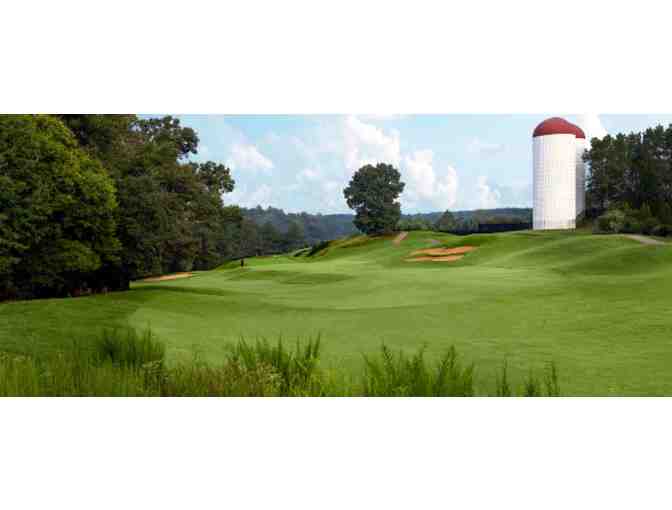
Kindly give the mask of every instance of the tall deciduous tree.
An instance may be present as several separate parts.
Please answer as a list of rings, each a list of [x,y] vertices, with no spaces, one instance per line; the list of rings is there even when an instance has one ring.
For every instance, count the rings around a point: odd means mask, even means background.
[[[83,288],[97,285],[93,273],[106,264],[117,264],[120,245],[116,237],[115,210],[117,206],[113,182],[98,161],[79,148],[76,139],[64,124],[56,118],[39,115],[6,115],[0,117],[0,263],[0,298],[14,295],[22,297],[65,295],[79,292]]]
[[[672,202],[672,126],[665,128],[658,126],[640,133],[620,134],[591,140],[591,148],[584,157],[588,165],[587,196],[588,213],[596,217],[611,208],[630,208],[636,211],[648,205],[654,217],[668,216],[668,208]]]
[[[391,165],[383,163],[375,165],[365,165],[355,173],[348,186],[343,190],[348,206],[357,212],[353,223],[359,230],[367,234],[379,234],[393,231],[401,215],[400,203],[396,200],[403,191],[405,185],[400,180],[401,176],[398,170]]]

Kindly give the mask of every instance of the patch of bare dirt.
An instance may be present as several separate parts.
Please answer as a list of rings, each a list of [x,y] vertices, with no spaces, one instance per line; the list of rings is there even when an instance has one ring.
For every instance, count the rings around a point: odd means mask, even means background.
[[[418,250],[411,253],[411,256],[428,255],[432,256],[455,255],[462,255],[469,252],[473,251],[477,248],[473,246],[460,246],[462,247],[450,248],[433,248]]]
[[[182,272],[176,273],[155,277],[146,278],[140,281],[145,282],[158,282],[178,279],[191,277],[193,274],[190,272]]]
[[[405,232],[401,232],[394,238],[393,242],[395,245],[399,245],[407,236],[408,234],[408,232],[403,231]]]

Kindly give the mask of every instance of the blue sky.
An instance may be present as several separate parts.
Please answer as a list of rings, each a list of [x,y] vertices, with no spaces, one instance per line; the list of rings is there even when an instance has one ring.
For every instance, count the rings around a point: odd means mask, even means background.
[[[235,192],[225,195],[225,201],[247,207],[272,205],[290,212],[300,211],[329,213],[348,212],[342,193],[353,172],[363,164],[382,161],[391,163],[399,169],[406,186],[401,202],[404,213],[532,205],[531,134],[535,126],[545,118],[558,114],[545,115],[386,115],[179,115],[183,123],[197,130],[200,140],[200,150],[196,160],[214,160],[228,165],[236,182]],[[666,125],[672,123],[672,115],[560,115],[583,127],[589,137],[641,130],[659,123]]]

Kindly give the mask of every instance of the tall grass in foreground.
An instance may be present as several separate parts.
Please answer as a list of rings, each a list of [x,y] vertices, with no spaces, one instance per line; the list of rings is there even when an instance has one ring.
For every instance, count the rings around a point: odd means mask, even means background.
[[[435,362],[426,361],[424,348],[411,355],[402,352],[394,353],[384,345],[376,356],[364,356],[362,374],[352,377],[339,370],[326,370],[320,366],[321,344],[320,337],[289,345],[280,340],[273,342],[263,339],[252,343],[242,339],[229,350],[217,366],[197,360],[172,366],[165,363],[165,347],[149,330],[139,334],[132,330],[107,330],[90,342],[74,341],[71,350],[42,357],[34,357],[0,352],[0,396],[471,396],[475,395],[474,365],[462,363],[455,349],[451,347]],[[555,396],[560,394],[556,365],[550,364],[540,378],[531,371],[520,389],[520,396]],[[507,367],[505,363],[498,377],[495,394],[499,396],[514,396],[513,385],[509,382]]]
[[[150,363],[162,363],[165,357],[165,345],[157,340],[149,329],[139,334],[134,329],[118,330],[104,330],[101,336],[97,338],[94,344],[94,352],[95,360],[103,363],[108,362],[112,364],[127,367],[138,367]]]
[[[451,346],[435,365],[431,365],[424,359],[424,349],[420,349],[417,353],[409,357],[400,352],[395,355],[390,349],[383,345],[379,356],[373,357],[365,357],[365,366],[363,388],[363,395],[368,396],[474,396],[473,365],[468,366],[463,368],[460,363],[455,348]]]
[[[541,381],[533,371],[530,371],[524,381],[521,393],[522,396],[531,397],[545,396],[552,397],[560,396],[560,392],[559,385],[557,368],[555,363],[551,362],[546,365]],[[501,372],[497,375],[495,396],[505,397],[514,396],[513,391],[508,378],[508,364],[504,362]]]

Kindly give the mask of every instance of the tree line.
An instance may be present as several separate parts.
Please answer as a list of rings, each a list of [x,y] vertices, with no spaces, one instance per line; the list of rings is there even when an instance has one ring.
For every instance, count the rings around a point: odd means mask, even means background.
[[[601,139],[594,138],[591,142],[591,149],[585,153],[584,159],[587,164],[586,220],[595,220],[596,230],[615,232],[638,232],[647,234],[668,235],[672,233],[672,124],[666,128],[659,126],[628,134],[609,135]]]
[[[167,272],[211,268],[234,255],[239,249],[243,216],[238,206],[224,206],[222,195],[233,190],[235,183],[228,168],[216,162],[195,163],[188,158],[197,153],[199,140],[194,130],[172,117],[142,119],[134,115],[0,115],[0,299],[63,296],[92,292],[127,289],[131,280]]]
[[[399,229],[427,228],[448,231],[487,221],[487,215],[468,213],[430,213],[426,215],[402,216],[398,196],[405,189],[398,170],[389,164],[366,165],[355,173],[343,196],[356,215],[289,213],[271,207],[246,209],[224,203],[223,197],[234,189],[235,182],[228,167],[215,161],[194,162],[192,156],[198,154],[198,134],[175,117],[141,118],[135,115],[4,115],[0,117],[0,300],[65,296],[128,289],[132,280],[173,272],[211,269],[230,259],[285,252],[358,232],[376,234]]]

